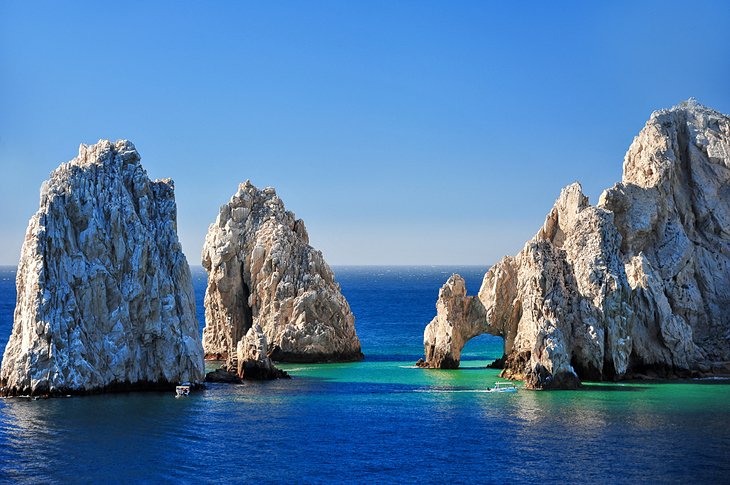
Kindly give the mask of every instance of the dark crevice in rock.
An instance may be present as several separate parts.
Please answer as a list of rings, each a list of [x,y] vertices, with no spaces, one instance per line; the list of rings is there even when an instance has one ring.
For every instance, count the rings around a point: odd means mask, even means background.
[[[249,303],[250,294],[251,294],[249,286],[246,282],[243,270],[243,263],[242,265],[242,272],[241,276],[242,280],[242,319],[243,327],[241,332],[237,337],[236,342],[244,335],[246,334],[253,324],[253,310]]]
[[[573,355],[571,361],[571,365],[574,369],[576,373],[581,380],[595,381],[599,381],[602,379],[602,375],[601,370],[596,368],[588,362],[582,360]]]

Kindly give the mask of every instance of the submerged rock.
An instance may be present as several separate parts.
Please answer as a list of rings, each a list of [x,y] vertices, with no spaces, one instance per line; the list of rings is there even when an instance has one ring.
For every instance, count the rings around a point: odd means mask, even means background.
[[[205,377],[206,382],[226,383],[233,384],[238,384],[242,383],[242,379],[238,376],[236,372],[232,372],[228,370],[224,367],[222,367],[207,373]]]
[[[671,109],[655,112],[628,151],[624,163],[623,181],[603,193],[597,206],[591,206],[577,183],[564,188],[537,235],[515,257],[507,257],[488,270],[477,297],[469,297],[463,292],[440,292],[437,318],[425,329],[424,340],[427,367],[457,367],[462,346],[473,334],[488,333],[504,337],[504,377],[525,380],[528,388],[575,388],[581,380],[621,379],[649,371],[669,377],[702,374],[725,368],[730,358],[730,313],[723,311],[730,298],[730,118],[690,100]],[[458,279],[453,276],[444,288]]]
[[[0,385],[5,395],[53,395],[128,389],[167,388],[184,381],[196,384],[202,381],[204,372],[202,346],[199,340],[191,275],[176,234],[176,208],[172,180],[149,181],[134,145],[127,141],[101,141],[93,146],[80,145],[79,156],[56,169],[42,186],[39,211],[30,219],[17,272],[17,299],[13,329],[0,367]]]
[[[320,252],[311,247],[304,223],[287,210],[272,188],[260,190],[247,181],[220,211],[215,223],[210,226],[203,250],[203,265],[208,273],[208,285],[205,296],[206,324],[203,334],[203,345],[207,358],[226,358],[228,369],[241,371],[239,355],[246,355],[248,362],[263,363],[262,356],[279,361],[309,362],[352,361],[363,357],[349,306]],[[257,354],[250,350],[262,345],[261,335],[265,338],[266,351]]]

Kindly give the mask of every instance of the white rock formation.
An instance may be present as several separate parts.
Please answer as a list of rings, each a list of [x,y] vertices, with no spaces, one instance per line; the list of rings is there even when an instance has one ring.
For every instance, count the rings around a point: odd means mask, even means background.
[[[5,351],[0,372],[0,385],[6,395],[80,393],[120,389],[164,388],[183,381],[202,382],[204,368],[202,348],[199,338],[191,275],[176,234],[176,208],[172,180],[150,181],[140,162],[140,157],[132,143],[102,141],[92,146],[81,145],[78,157],[56,169],[41,188],[40,209],[29,221],[17,274],[17,300],[13,330]]]
[[[229,370],[239,367],[235,357],[238,344],[255,324],[260,326],[268,344],[268,354],[273,360],[295,362],[319,362],[360,360],[362,356],[352,313],[321,253],[310,246],[305,224],[286,209],[272,187],[260,190],[247,181],[220,211],[215,223],[210,226],[202,253],[203,265],[208,272],[208,285],[205,298],[206,324],[203,335],[203,345],[207,358],[226,358]]]
[[[564,189],[539,232],[516,257],[506,257],[487,272],[477,298],[466,296],[465,292],[440,293],[437,318],[427,327],[424,339],[427,367],[455,367],[463,344],[477,329],[505,338],[505,377],[525,379],[528,388],[574,387],[582,379],[615,379],[649,372],[663,376],[730,372],[730,313],[722,311],[730,301],[730,118],[691,101],[654,113],[625,156],[623,182],[602,193],[598,206],[591,206],[577,183]],[[448,340],[458,345],[429,359],[431,349]],[[446,313],[443,308],[464,308]]]
[[[419,360],[418,365],[424,367],[449,368],[458,368],[460,360],[461,351],[466,342],[475,336],[487,333],[489,329],[486,324],[483,306],[476,297],[466,295],[465,281],[458,275],[452,275],[440,290],[437,305],[437,315],[426,328],[424,335],[425,361]]]
[[[614,212],[616,225],[623,238],[621,250],[629,282],[633,290],[633,306],[638,316],[633,332],[636,366],[672,369],[722,370],[730,357],[730,238],[730,118],[690,100],[673,109],[656,112],[630,147],[625,159],[622,182],[602,194],[598,205]]]
[[[276,368],[272,361],[267,355],[268,349],[268,343],[262,329],[258,324],[254,323],[243,338],[238,341],[236,352],[237,358],[237,375],[244,379],[250,379],[261,380],[288,377],[287,373]]]

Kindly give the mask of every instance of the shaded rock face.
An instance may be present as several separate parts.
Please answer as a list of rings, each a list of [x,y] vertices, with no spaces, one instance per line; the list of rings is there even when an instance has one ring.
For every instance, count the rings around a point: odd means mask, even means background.
[[[140,162],[140,157],[132,143],[101,141],[93,146],[81,145],[78,157],[56,169],[42,186],[39,210],[30,220],[22,250],[17,275],[17,299],[13,329],[3,357],[0,380],[4,394],[53,394],[82,393],[116,389],[166,388],[184,381],[199,383],[204,375],[202,347],[199,340],[191,275],[176,234],[176,208],[172,180],[150,181]]]
[[[623,181],[603,193],[597,206],[591,206],[577,183],[564,188],[537,235],[515,257],[506,257],[487,272],[477,298],[442,291],[437,306],[441,332],[434,332],[433,321],[425,331],[426,366],[453,367],[458,360],[464,336],[472,335],[476,329],[505,338],[504,377],[525,380],[527,388],[574,388],[583,379],[620,379],[650,370],[657,375],[674,376],[716,371],[722,372],[730,358],[730,314],[722,311],[730,295],[730,119],[691,100],[672,109],[655,112],[628,151],[624,163]],[[447,354],[429,357],[429,349],[448,339],[456,344]],[[460,311],[442,312],[442,308],[464,308]]]
[[[304,223],[287,210],[272,188],[260,190],[247,181],[220,211],[215,223],[210,226],[202,253],[203,265],[208,273],[208,285],[205,297],[206,326],[203,333],[203,345],[207,358],[225,358],[229,369],[238,369],[239,342],[246,346],[250,330],[258,326],[266,342],[268,357],[277,361],[302,362],[352,361],[363,358],[350,309],[321,253],[311,247]],[[260,332],[255,329],[252,337]]]
[[[211,382],[231,384],[240,384],[243,382],[236,372],[232,372],[228,370],[224,366],[213,371],[207,373],[205,378],[205,382]]]

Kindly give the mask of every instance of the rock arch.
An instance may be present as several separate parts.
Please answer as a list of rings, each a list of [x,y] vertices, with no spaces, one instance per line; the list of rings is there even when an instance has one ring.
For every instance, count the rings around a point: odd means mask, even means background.
[[[427,326],[424,333],[424,344],[425,360],[420,360],[418,365],[424,367],[454,369],[459,367],[462,349],[468,341],[477,336],[487,334],[504,337],[500,331],[487,323],[485,309],[481,301],[476,296],[467,296],[464,278],[454,273],[440,289],[437,304],[437,315]]]
[[[664,376],[730,374],[730,319],[726,311],[730,286],[730,118],[690,100],[670,109],[655,112],[628,150],[624,162],[622,182],[603,192],[597,205],[592,207],[577,182],[563,189],[540,230],[516,256],[504,258],[487,272],[477,297],[467,297],[461,278],[453,275],[440,292],[436,317],[426,328],[424,335],[425,367],[457,367],[462,346],[476,332],[501,334],[505,340],[505,377],[525,380],[529,388],[570,388],[579,385],[579,375],[592,379],[620,379],[648,369]]]

